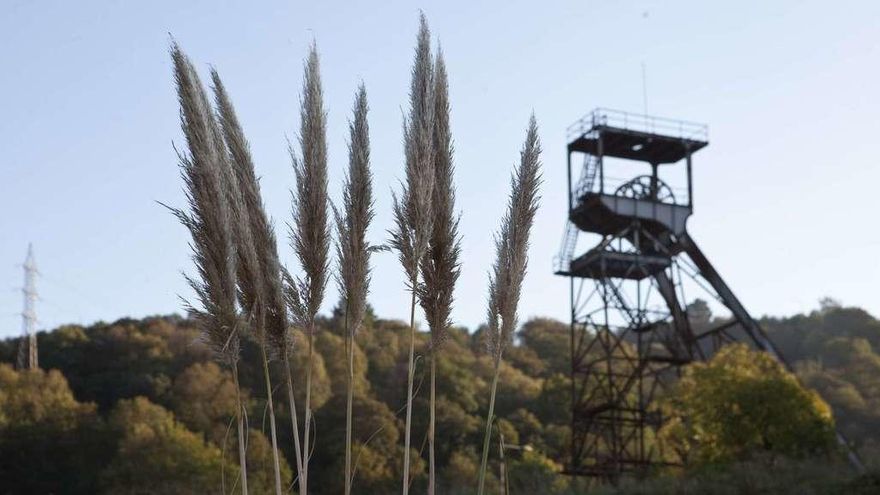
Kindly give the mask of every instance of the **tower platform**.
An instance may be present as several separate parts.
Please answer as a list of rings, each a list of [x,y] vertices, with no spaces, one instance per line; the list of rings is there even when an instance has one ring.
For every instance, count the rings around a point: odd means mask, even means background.
[[[615,278],[633,280],[641,280],[653,276],[669,267],[671,263],[670,257],[646,255],[635,253],[627,253],[602,250],[591,250],[571,262],[569,273],[559,273],[568,276],[598,279],[609,278]]]
[[[624,229],[636,219],[642,222],[648,229],[657,233],[669,232],[679,235],[685,234],[687,220],[693,212],[689,205],[684,205],[662,202],[648,198],[630,198],[613,194],[588,192],[579,198],[576,205],[570,212],[569,218],[580,230],[604,235],[613,235]]]
[[[569,127],[568,132],[569,141],[568,148],[569,152],[579,152],[597,156],[605,156],[645,162],[659,165],[676,163],[708,145],[708,129],[706,125],[697,123],[636,114],[603,108],[598,108]]]

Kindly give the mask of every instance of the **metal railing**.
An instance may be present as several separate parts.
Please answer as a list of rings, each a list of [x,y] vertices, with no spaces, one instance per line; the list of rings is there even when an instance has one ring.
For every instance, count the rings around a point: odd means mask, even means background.
[[[666,187],[674,194],[674,201],[671,199],[663,199],[659,202],[682,205],[689,205],[689,192],[687,186],[673,185],[666,183]],[[619,187],[631,181],[635,177],[617,177],[604,175],[604,193],[614,195]],[[573,197],[574,207],[576,206],[582,196],[589,192],[597,193],[600,192],[600,186],[598,180],[590,185],[590,189],[578,189],[576,197]]]
[[[583,117],[567,128],[567,139],[572,140],[584,135],[599,127],[608,127],[646,133],[656,134],[696,141],[708,141],[708,125],[699,123],[651,116],[604,108],[597,108],[590,113]]]

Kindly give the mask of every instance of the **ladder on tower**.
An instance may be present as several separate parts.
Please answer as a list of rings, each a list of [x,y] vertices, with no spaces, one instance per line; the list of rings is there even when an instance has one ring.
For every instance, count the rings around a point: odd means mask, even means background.
[[[579,201],[582,196],[592,190],[594,185],[599,166],[599,157],[592,155],[585,155],[584,164],[582,170],[581,176],[575,188],[574,195],[575,201]]]
[[[566,221],[566,225],[559,253],[554,259],[554,272],[558,274],[566,274],[569,270],[579,235],[579,229],[570,219]],[[574,201],[579,201],[583,195],[592,190],[595,180],[598,168],[598,157],[590,155],[586,155],[580,177],[574,188],[573,195]],[[575,205],[568,205],[571,208]]]

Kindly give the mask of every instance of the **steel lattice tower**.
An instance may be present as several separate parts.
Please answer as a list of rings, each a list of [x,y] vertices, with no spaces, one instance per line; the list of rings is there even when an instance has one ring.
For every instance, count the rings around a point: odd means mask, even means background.
[[[22,290],[23,296],[22,327],[22,335],[19,346],[17,360],[18,369],[35,369],[39,367],[36,333],[36,327],[37,321],[35,307],[37,295],[35,282],[37,271],[32,245],[29,245],[27,256],[23,265],[24,275],[24,284]]]
[[[568,474],[588,476],[614,482],[625,476],[645,476],[652,468],[670,463],[653,438],[665,421],[658,409],[651,407],[657,393],[678,376],[681,365],[710,357],[721,344],[736,341],[746,342],[785,363],[777,349],[742,305],[688,233],[685,225],[693,210],[692,155],[708,145],[707,126],[598,108],[568,129],[568,219],[560,252],[554,261],[554,272],[570,280],[572,435]],[[713,328],[698,328],[689,318],[684,288],[696,288],[731,311],[732,318]],[[575,256],[581,232],[598,237],[598,245]],[[605,170],[635,170],[641,167],[650,172],[612,179]],[[678,175],[675,188],[660,178],[661,166],[665,177]],[[576,155],[584,161],[577,161],[579,178],[573,181],[573,159]],[[861,465],[853,453],[850,458],[856,466]]]

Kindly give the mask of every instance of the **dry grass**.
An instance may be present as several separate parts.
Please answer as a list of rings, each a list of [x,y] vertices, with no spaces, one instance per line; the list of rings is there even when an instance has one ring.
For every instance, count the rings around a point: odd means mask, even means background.
[[[535,117],[531,116],[526,139],[520,154],[520,163],[511,180],[511,191],[507,210],[502,220],[501,228],[496,237],[496,260],[490,275],[487,319],[489,350],[494,360],[494,369],[479,478],[478,495],[483,493],[489,446],[491,435],[500,363],[505,349],[511,339],[517,323],[517,310],[528,261],[529,233],[538,207],[538,189],[541,181],[540,172],[540,156],[541,150]]]
[[[291,234],[292,246],[306,275],[298,283],[298,291],[301,302],[295,309],[294,316],[306,331],[313,331],[315,318],[323,301],[329,270],[330,234],[328,220],[326,125],[326,116],[323,107],[323,93],[321,85],[319,59],[316,46],[312,45],[304,69],[304,78],[301,108],[301,124],[299,138],[301,158],[291,151],[296,187],[293,199]]]
[[[308,494],[310,436],[312,428],[311,389],[316,320],[324,297],[329,274],[330,235],[327,166],[326,124],[318,52],[313,43],[304,65],[298,154],[290,147],[296,184],[292,200],[291,245],[299,261],[303,275],[294,278],[280,265],[273,227],[264,207],[249,147],[231,101],[217,72],[212,70],[216,115],[190,62],[175,44],[172,51],[188,154],[179,154],[190,211],[172,210],[190,231],[198,278],[187,278],[198,298],[200,309],[187,305],[219,359],[232,366],[237,386],[241,331],[250,328],[262,351],[275,469],[276,494],[282,493],[271,382],[269,378],[269,352],[285,362],[300,494]],[[447,337],[461,257],[458,214],[455,210],[454,170],[447,74],[442,52],[433,57],[427,20],[421,14],[412,70],[408,109],[403,126],[406,177],[399,194],[393,193],[393,227],[388,244],[397,251],[411,296],[407,389],[402,491],[406,495],[410,489],[411,439],[414,369],[416,302],[422,307],[431,332],[430,346],[429,495],[435,491],[434,437],[436,357]],[[340,210],[334,209],[339,263],[337,279],[344,304],[348,375],[346,431],[345,494],[352,493],[353,341],[363,323],[370,280],[370,255],[374,249],[365,238],[374,216],[367,99],[363,84],[358,90],[349,127],[349,163]],[[538,205],[541,148],[533,115],[518,165],[512,177],[509,203],[495,242],[497,258],[489,276],[488,333],[494,368],[478,492],[483,493],[499,368],[505,348],[517,324],[517,309],[528,260],[529,234]],[[291,326],[304,331],[308,344],[302,445],[301,449],[290,363]],[[247,493],[242,414],[238,414],[243,493]]]
[[[434,157],[434,179],[432,205],[432,225],[427,252],[421,259],[421,270],[423,281],[419,291],[419,298],[431,331],[431,342],[432,350],[441,347],[447,336],[447,330],[450,324],[449,318],[454,298],[454,288],[460,272],[460,236],[458,230],[459,222],[455,209],[453,148],[449,125],[448,81],[442,53],[438,53],[435,65],[435,98]]]
[[[434,177],[434,78],[430,42],[430,34],[424,14],[422,14],[411,78],[409,115],[404,119],[404,142],[406,169],[406,180],[400,196],[393,195],[393,208],[395,227],[391,232],[390,246],[398,251],[398,256],[406,274],[408,287],[412,293],[410,311],[410,340],[409,345],[406,416],[404,438],[404,457],[402,491],[404,495],[408,494],[410,482],[410,457],[414,366],[415,324],[415,309],[419,283],[419,265],[428,248],[433,225],[432,208]]]
[[[223,141],[203,86],[192,64],[175,42],[171,49],[180,108],[181,125],[186,138],[188,153],[178,153],[190,212],[179,209],[171,209],[191,234],[193,257],[198,273],[198,278],[186,277],[195,292],[201,309],[187,303],[188,312],[199,325],[204,339],[216,354],[219,360],[232,368],[238,396],[237,424],[238,428],[240,469],[242,492],[246,495],[248,491],[243,418],[237,365],[240,353],[241,323],[236,307],[237,291],[237,255],[234,209],[228,194],[230,177]]]
[[[187,280],[195,292],[202,309],[187,305],[188,310],[200,324],[207,344],[227,363],[238,361],[240,347],[238,317],[236,303],[236,262],[232,212],[227,200],[223,178],[223,146],[217,135],[209,103],[197,74],[185,54],[174,43],[171,50],[181,111],[181,124],[187,143],[188,153],[178,153],[190,212],[179,209],[171,209],[192,236],[193,259],[199,275],[198,279],[187,276]]]
[[[349,155],[349,168],[345,179],[341,212],[334,210],[338,236],[336,248],[339,263],[338,282],[340,293],[345,304],[348,333],[353,336],[358,332],[366,310],[366,297],[369,289],[370,275],[369,259],[372,249],[366,238],[366,233],[375,215],[372,187],[372,173],[370,169],[370,150],[367,97],[365,88],[361,85],[358,91],[353,108],[353,119],[349,125],[350,140],[348,145]]]
[[[291,149],[296,185],[293,200],[291,234],[292,245],[305,275],[295,280],[289,278],[288,297],[295,324],[304,330],[308,337],[308,356],[303,444],[303,456],[300,485],[301,494],[306,495],[308,491],[309,447],[311,416],[310,407],[315,321],[324,297],[329,270],[330,233],[328,223],[326,122],[320,74],[319,59],[316,46],[313,44],[305,64],[299,141],[301,149],[300,159]]]
[[[530,230],[538,207],[538,190],[541,181],[540,172],[540,158],[541,148],[534,116],[530,120],[526,139],[521,154],[520,164],[511,180],[511,190],[507,212],[502,220],[502,228],[496,236],[496,260],[490,275],[490,310],[488,315],[490,352],[496,359],[500,360],[517,324],[517,311],[521,290],[527,267]]]
[[[412,291],[416,291],[419,274],[419,263],[427,249],[433,225],[432,208],[434,173],[433,129],[434,125],[434,89],[433,64],[430,45],[430,33],[424,14],[420,19],[420,27],[411,78],[410,101],[410,111],[403,124],[406,179],[399,197],[393,193],[393,210],[396,228],[391,231],[391,247],[397,251]]]
[[[370,151],[367,96],[365,88],[361,84],[356,97],[353,110],[353,119],[349,125],[349,167],[344,184],[342,211],[334,210],[338,235],[336,247],[339,266],[337,280],[344,305],[346,353],[348,360],[345,462],[345,495],[351,494],[352,478],[352,416],[354,365],[354,338],[361,326],[365,312],[370,279],[370,260],[371,248],[366,239],[367,230],[375,215],[372,191],[372,174],[370,170]]]
[[[268,373],[268,358],[265,347],[269,347],[286,360],[288,352],[286,307],[282,290],[280,266],[274,230],[264,207],[248,143],[237,117],[232,103],[216,70],[212,70],[211,74],[217,111],[236,187],[230,193],[230,197],[236,206],[236,220],[239,243],[245,253],[247,269],[239,274],[239,295],[242,305],[252,308],[249,316],[263,351],[264,372],[269,400],[270,423],[276,467],[276,491],[280,489],[280,463],[277,452],[277,440],[270,380]]]
[[[435,105],[433,142],[434,152],[434,178],[432,208],[433,223],[427,253],[421,260],[422,283],[419,288],[419,298],[431,332],[430,359],[431,363],[428,440],[429,472],[428,494],[434,495],[436,476],[434,448],[436,381],[436,356],[447,337],[451,311],[454,298],[454,289],[460,273],[460,236],[458,230],[459,221],[455,211],[453,148],[449,124],[448,80],[442,52],[438,50],[434,66],[435,88],[434,101]]]
[[[258,278],[262,287],[260,305],[264,314],[266,335],[269,342],[280,355],[286,354],[290,342],[287,336],[287,312],[282,287],[282,281],[276,239],[273,226],[262,201],[259,183],[251,155],[250,148],[239,123],[232,103],[216,70],[211,70],[218,116],[238,183],[242,203],[244,208],[242,220],[247,222],[258,261]]]

